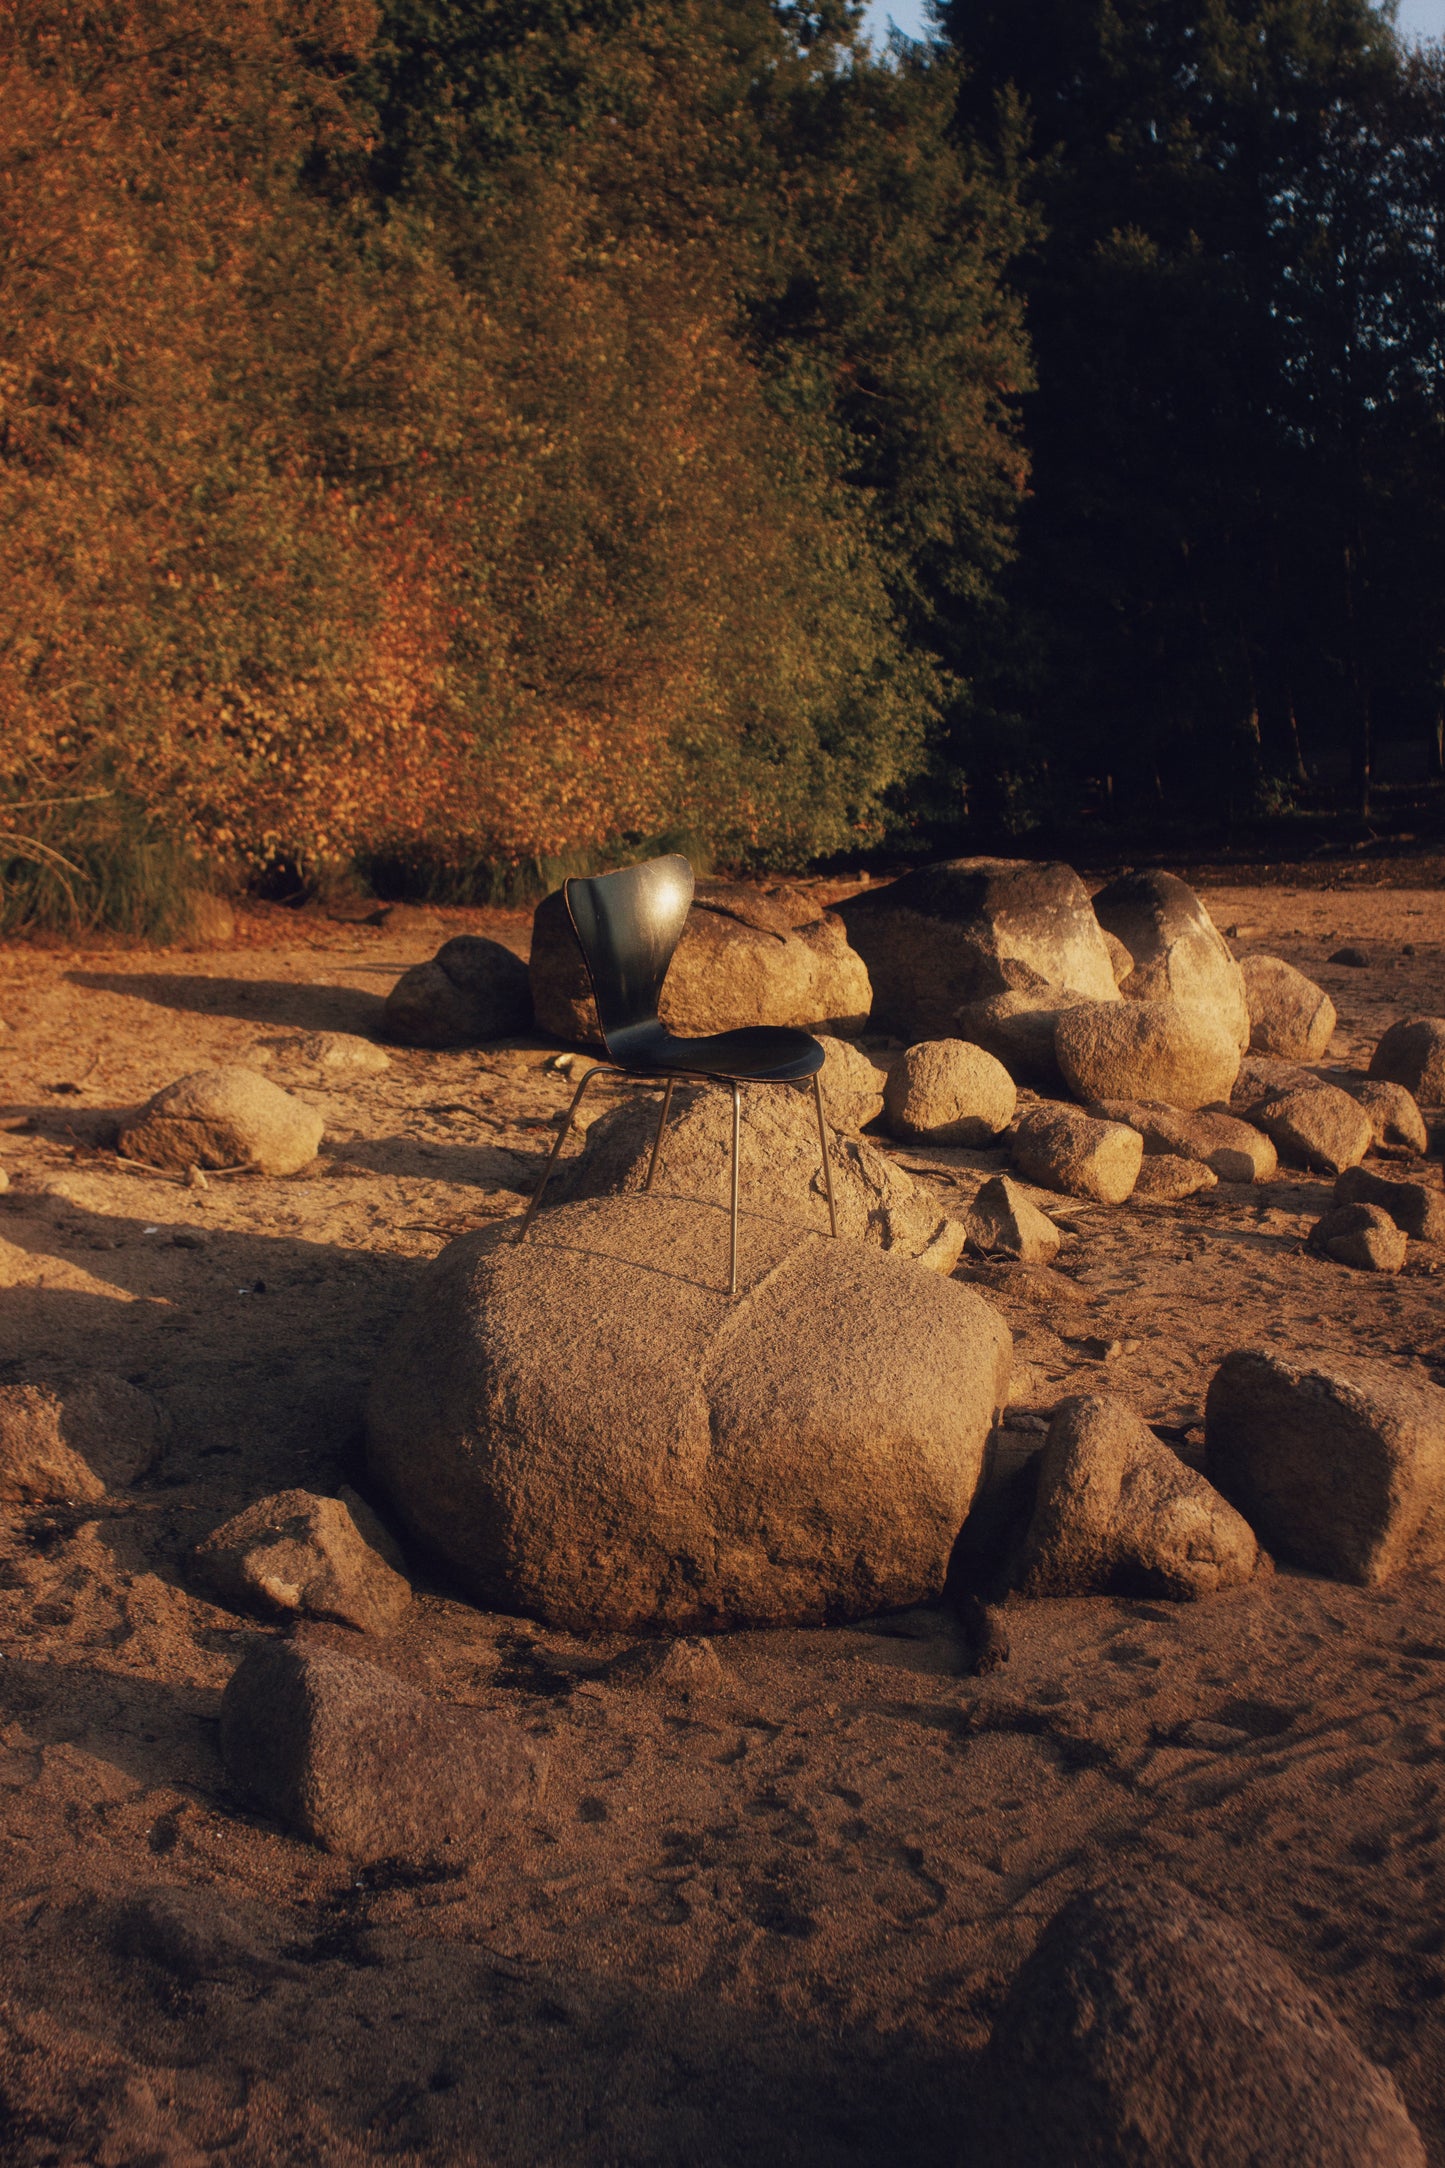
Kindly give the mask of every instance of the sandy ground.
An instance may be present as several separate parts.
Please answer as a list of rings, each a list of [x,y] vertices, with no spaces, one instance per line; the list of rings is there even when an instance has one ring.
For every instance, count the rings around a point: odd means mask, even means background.
[[[170,1419],[170,1442],[152,1475],[95,1509],[0,1513],[0,1996],[0,2159],[22,2163],[352,2162],[937,2164],[966,2159],[971,2064],[1016,1964],[1071,1889],[1126,1862],[1159,1866],[1248,1923],[1311,1980],[1401,2085],[1435,2162],[1445,2164],[1445,1584],[1419,1575],[1367,1593],[1283,1571],[1199,1607],[1105,1600],[1009,1605],[1012,1661],[982,1678],[952,1613],[926,1609],[843,1630],[741,1635],[717,1642],[723,1673],[706,1692],[598,1676],[620,1641],[584,1642],[467,1606],[422,1570],[410,1619],[372,1654],[449,1699],[508,1711],[551,1743],[552,1786],[535,1820],[507,1832],[471,1874],[359,1873],[248,1813],[231,1792],[215,1744],[220,1691],[260,1626],[194,1594],[186,1559],[199,1535],[267,1491],[356,1479],[360,1405],[372,1358],[424,1260],[478,1218],[519,1211],[568,1088],[541,1042],[482,1053],[394,1053],[381,1076],[324,1078],[291,1059],[300,1032],[369,1030],[395,973],[464,927],[526,945],[524,914],[399,912],[377,929],[279,912],[249,914],[226,951],[0,951],[0,1087],[15,1125],[0,1137],[0,1382],[117,1374],[147,1387]],[[1218,1357],[1245,1343],[1373,1354],[1445,1385],[1444,1282],[1421,1257],[1398,1279],[1355,1274],[1302,1249],[1328,1185],[1291,1174],[1175,1207],[1060,1205],[1073,1235],[1046,1290],[994,1273],[992,1290],[1019,1337],[1015,1416],[1107,1384],[1195,1452],[1204,1390]],[[1333,1062],[1364,1056],[1385,1023],[1407,1011],[1445,1012],[1445,894],[1210,887],[1217,922],[1320,979],[1341,1011]],[[104,1145],[116,1116],[180,1073],[217,1060],[258,1061],[325,1113],[324,1156],[301,1178],[216,1178],[204,1192],[118,1164]],[[986,1155],[899,1153],[962,1202],[984,1176]],[[1366,949],[1367,970],[1325,962],[1343,940]]]

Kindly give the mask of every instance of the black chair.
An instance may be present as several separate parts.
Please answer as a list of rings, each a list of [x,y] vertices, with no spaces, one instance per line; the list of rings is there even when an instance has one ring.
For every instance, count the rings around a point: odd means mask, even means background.
[[[837,1226],[820,1074],[825,1050],[811,1034],[794,1028],[750,1027],[699,1038],[675,1037],[657,1015],[661,991],[692,901],[695,879],[687,858],[670,855],[593,879],[570,879],[563,885],[566,907],[584,959],[607,1057],[582,1077],[516,1239],[525,1240],[584,1093],[594,1077],[609,1072],[665,1086],[644,1189],[652,1189],[675,1083],[689,1078],[728,1084],[732,1093],[730,1300],[737,1292],[741,1086],[746,1083],[801,1084],[812,1078],[831,1234],[836,1238]]]

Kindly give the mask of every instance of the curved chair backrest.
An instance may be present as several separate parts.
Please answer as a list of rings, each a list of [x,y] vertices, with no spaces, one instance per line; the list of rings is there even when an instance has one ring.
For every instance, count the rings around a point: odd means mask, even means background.
[[[687,858],[674,854],[593,878],[571,878],[563,884],[566,906],[588,969],[604,1041],[612,1056],[625,1061],[628,1035],[640,1026],[656,1025],[663,983],[687,918],[694,890],[694,874]]]

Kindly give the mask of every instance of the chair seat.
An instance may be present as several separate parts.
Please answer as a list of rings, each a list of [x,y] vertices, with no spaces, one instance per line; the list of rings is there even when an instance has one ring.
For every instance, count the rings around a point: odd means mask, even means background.
[[[702,1037],[675,1037],[659,1022],[653,1021],[608,1034],[609,1053],[621,1068],[639,1073],[700,1075],[728,1081],[801,1081],[822,1069],[826,1053],[816,1038],[803,1030],[784,1027],[749,1027]]]

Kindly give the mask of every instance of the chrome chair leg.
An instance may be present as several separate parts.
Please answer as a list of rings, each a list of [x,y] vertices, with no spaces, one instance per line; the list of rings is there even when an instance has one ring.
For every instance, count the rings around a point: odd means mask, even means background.
[[[581,1080],[570,1103],[565,1120],[556,1138],[539,1183],[529,1203],[516,1239],[518,1245],[525,1241],[560,1153],[572,1126],[573,1120],[586,1090],[592,1079],[611,1067],[607,1064],[599,1064],[590,1069]]]
[[[732,1095],[731,1226],[730,1239],[730,1275],[729,1300],[735,1300],[737,1295],[738,1265],[739,1178],[740,1128],[741,1101],[739,1083],[732,1082]]]
[[[832,1238],[837,1239],[838,1234],[835,1203],[820,1073],[815,1071],[812,1079],[819,1134],[822,1165]]]
[[[645,1192],[652,1191],[663,1136],[668,1118],[676,1078],[669,1077],[667,1081],[647,1174],[643,1187]]]

